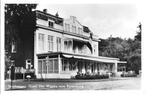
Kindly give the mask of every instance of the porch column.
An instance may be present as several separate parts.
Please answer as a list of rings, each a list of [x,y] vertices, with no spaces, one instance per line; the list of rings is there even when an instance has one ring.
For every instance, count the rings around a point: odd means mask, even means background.
[[[97,62],[94,62],[95,67],[94,65],[95,68],[95,70],[94,68],[96,75],[98,73],[97,66]]]
[[[86,74],[84,73],[86,73],[84,60],[82,60],[82,73]]]
[[[115,73],[117,73],[117,62],[115,62]]]
[[[47,73],[48,75],[48,71],[49,61],[49,56],[46,57],[46,63],[47,69]]]
[[[91,67],[92,63],[91,65],[92,62],[90,60],[89,65],[89,70],[88,68],[89,73],[92,73],[92,67],[91,69],[92,65]]]
[[[66,69],[64,70],[69,71],[69,60],[67,60],[67,61]]]
[[[60,53],[58,56],[58,71],[59,69],[58,73],[60,74],[62,66],[61,62]]]
[[[117,75],[117,62],[115,62],[113,67],[113,71],[115,75],[116,77]]]

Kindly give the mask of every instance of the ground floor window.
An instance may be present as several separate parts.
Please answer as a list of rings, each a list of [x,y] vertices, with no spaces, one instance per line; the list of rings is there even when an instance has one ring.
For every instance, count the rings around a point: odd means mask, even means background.
[[[42,72],[42,60],[39,60],[38,63],[38,73],[41,74]]]
[[[38,72],[39,74],[44,73],[42,74],[51,73],[58,73],[59,72],[58,63],[58,59],[56,58],[52,59],[50,59],[48,60],[44,59],[38,60]]]
[[[65,59],[62,59],[62,71],[68,71],[69,69],[69,60]]]
[[[75,60],[67,59],[62,59],[62,71],[73,71],[77,69],[77,63],[79,63]]]
[[[79,72],[83,72],[81,71],[85,72],[84,71],[88,73],[99,73],[99,72],[103,73],[112,72],[113,69],[114,71],[113,66],[113,64],[104,63],[94,62],[87,61],[81,60],[70,59],[66,59],[62,58],[61,61],[61,65],[62,71],[73,71],[77,70]],[[55,73],[59,73],[59,65],[58,58],[50,58],[48,59],[39,59],[38,62],[38,73],[41,74]]]
[[[47,73],[47,71],[46,60],[43,60],[42,63],[42,71],[43,73]]]

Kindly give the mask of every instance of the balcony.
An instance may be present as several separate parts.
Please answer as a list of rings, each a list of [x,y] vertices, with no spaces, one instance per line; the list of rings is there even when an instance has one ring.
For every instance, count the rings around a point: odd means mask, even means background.
[[[75,39],[72,39],[64,41],[64,52],[73,54],[86,55],[92,55],[92,48],[91,44],[87,41],[84,41]]]

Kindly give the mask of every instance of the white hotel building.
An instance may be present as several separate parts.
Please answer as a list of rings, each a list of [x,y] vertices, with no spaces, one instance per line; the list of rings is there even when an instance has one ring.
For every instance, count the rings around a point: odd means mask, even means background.
[[[57,13],[54,17],[54,15],[49,14],[46,12],[38,11],[37,9],[36,14],[36,25],[37,29],[34,33],[34,63],[35,73],[37,78],[69,78],[73,77],[78,73],[76,72],[82,73],[84,73],[88,72],[94,74],[103,74],[110,73],[117,74],[117,64],[120,63],[119,59],[117,58],[112,58],[99,56],[99,49],[98,51],[99,45],[99,41],[98,36],[95,36],[89,29],[89,28],[83,25],[78,21],[76,17],[72,16],[68,19],[64,19],[59,17]]]

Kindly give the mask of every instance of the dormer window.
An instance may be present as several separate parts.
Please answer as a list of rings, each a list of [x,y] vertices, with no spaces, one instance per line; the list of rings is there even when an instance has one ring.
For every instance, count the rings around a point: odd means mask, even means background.
[[[76,17],[74,16],[70,16],[70,20],[71,19],[74,24],[76,20]]]
[[[53,28],[54,24],[53,22],[49,21],[48,24],[49,27]]]
[[[78,27],[78,33],[81,34],[82,34],[82,28]]]
[[[76,33],[76,26],[72,26],[72,32],[75,33]]]
[[[65,31],[70,32],[70,25],[65,23]]]

